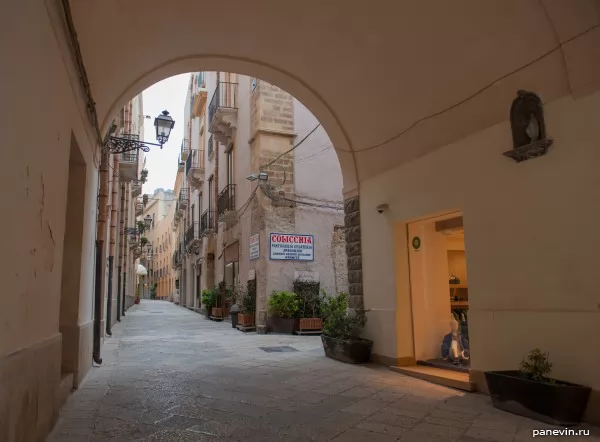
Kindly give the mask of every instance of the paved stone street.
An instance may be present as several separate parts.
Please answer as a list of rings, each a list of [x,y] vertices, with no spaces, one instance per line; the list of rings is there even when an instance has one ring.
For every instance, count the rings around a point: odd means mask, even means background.
[[[185,309],[163,301],[143,301],[129,310],[123,322],[117,325],[104,345],[102,367],[93,368],[84,385],[71,396],[49,441],[278,441],[434,441],[472,441],[483,440],[504,442],[530,440],[533,429],[552,427],[496,410],[486,396],[464,393],[400,375],[380,366],[352,366],[325,358],[319,337],[244,334],[232,328],[229,323],[215,323]],[[266,352],[261,347],[288,347],[286,352]],[[574,437],[546,437],[542,440],[580,440]],[[600,436],[598,428],[591,428],[591,435]],[[599,440],[594,437],[586,437],[581,440]]]

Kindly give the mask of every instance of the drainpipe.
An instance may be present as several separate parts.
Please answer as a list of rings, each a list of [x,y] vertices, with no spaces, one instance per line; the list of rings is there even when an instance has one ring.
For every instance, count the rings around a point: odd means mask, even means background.
[[[121,183],[120,187],[121,191],[121,199],[119,219],[120,239],[119,247],[118,268],[117,296],[117,321],[121,322],[121,312],[122,282],[123,249],[124,250],[126,238],[124,231],[125,226],[124,222],[125,198],[125,184]]]
[[[117,220],[118,185],[119,177],[119,160],[117,155],[113,155],[113,174],[112,187],[111,216],[109,255],[108,263],[109,265],[108,274],[107,315],[106,333],[110,336],[112,336],[112,307],[114,261],[116,246]]]
[[[127,267],[129,252],[128,235],[124,235],[123,252],[123,283],[122,292],[121,313],[124,318],[125,315],[126,306],[127,282]],[[129,186],[127,183],[125,186],[125,225],[129,228],[129,213],[130,197]]]
[[[108,186],[109,174],[108,170],[109,154],[104,152],[101,155],[99,178],[98,218],[97,222],[96,243],[96,263],[94,313],[94,323],[93,360],[98,364],[102,364],[102,358],[100,357],[101,345],[102,294],[102,287],[104,264],[103,266],[104,258],[106,234],[106,225],[108,214]]]

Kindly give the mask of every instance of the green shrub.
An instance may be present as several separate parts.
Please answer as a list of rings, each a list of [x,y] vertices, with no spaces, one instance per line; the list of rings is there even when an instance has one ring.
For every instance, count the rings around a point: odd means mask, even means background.
[[[293,283],[293,291],[297,296],[299,303],[299,308],[297,316],[301,318],[321,317],[321,308],[322,298],[320,290],[320,282],[316,281],[305,281],[296,279]]]
[[[241,288],[239,289],[238,294],[236,301],[240,309],[240,313],[247,314],[253,314],[255,311],[256,282],[257,280],[248,280],[245,290]]]
[[[361,309],[355,309],[353,313],[348,311],[348,293],[341,292],[334,296],[328,295],[323,291],[323,301],[321,307],[324,322],[323,329],[323,335],[342,340],[360,340],[362,333],[367,322],[367,318],[366,314],[369,310]]]
[[[202,304],[205,308],[209,312],[216,304],[217,293],[215,289],[206,289],[202,291],[201,300]]]
[[[268,301],[268,312],[270,316],[282,318],[293,318],[298,311],[299,307],[297,297],[295,293],[283,291],[279,292],[274,291]]]
[[[527,360],[523,360],[521,363],[520,371],[533,380],[544,382],[554,382],[546,377],[546,376],[550,374],[552,370],[552,363],[549,362],[547,353],[543,353],[540,349],[537,348],[530,351]]]

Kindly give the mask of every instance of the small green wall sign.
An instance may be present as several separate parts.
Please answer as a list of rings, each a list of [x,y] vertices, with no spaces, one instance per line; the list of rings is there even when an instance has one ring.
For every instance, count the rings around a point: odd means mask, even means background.
[[[419,249],[421,246],[421,240],[418,236],[414,236],[412,240],[412,245],[415,250],[419,250]]]

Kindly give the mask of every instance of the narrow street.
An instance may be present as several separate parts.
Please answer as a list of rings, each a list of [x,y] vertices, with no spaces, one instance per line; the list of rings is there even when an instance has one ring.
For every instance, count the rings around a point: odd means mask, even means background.
[[[83,386],[71,396],[49,441],[55,442],[96,441],[310,441],[464,441],[487,440],[504,442],[531,440],[532,429],[551,428],[546,425],[495,410],[486,396],[464,393],[393,373],[382,366],[352,366],[324,358],[320,337],[308,337],[244,334],[232,329],[230,323],[215,323],[185,309],[163,301],[143,301],[127,312],[126,318],[113,329],[113,336],[104,341],[103,366],[93,368]],[[267,347],[284,347],[282,351],[269,352]],[[564,440],[580,440],[574,436]],[[597,440],[592,436],[581,440]],[[597,436],[597,428],[590,433]]]

